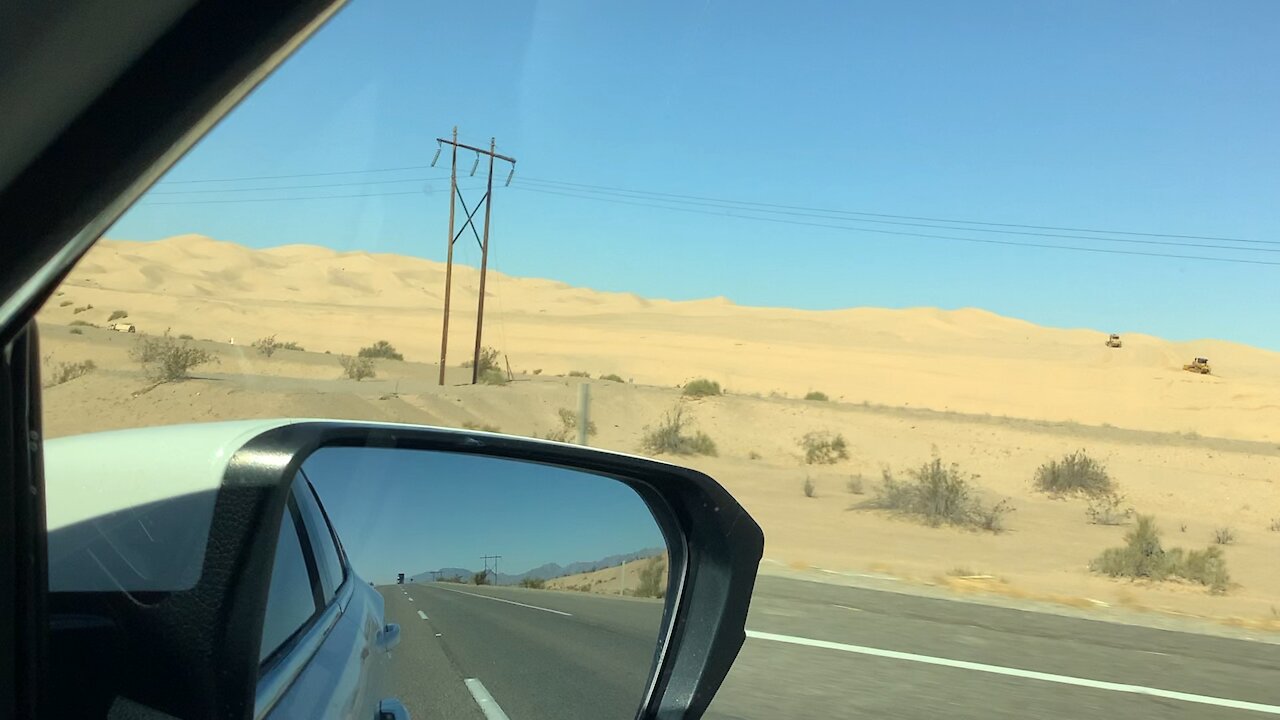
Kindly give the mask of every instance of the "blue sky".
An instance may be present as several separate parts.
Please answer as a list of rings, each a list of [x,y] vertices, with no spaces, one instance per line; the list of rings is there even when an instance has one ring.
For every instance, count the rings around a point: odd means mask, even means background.
[[[302,468],[315,487],[356,570],[366,581],[393,582],[397,573],[414,574],[447,566],[481,570],[483,555],[501,555],[499,570],[503,573],[520,573],[547,563],[593,562],[608,556],[665,546],[661,533],[646,506],[636,493],[616,480],[550,466],[447,453],[371,448],[324,448],[307,459]]]
[[[376,170],[429,164],[437,138],[458,124],[463,142],[486,144],[490,136],[519,160],[516,182],[495,192],[492,267],[508,273],[678,300],[721,295],[743,304],[823,309],[856,306],[975,306],[1049,325],[1150,332],[1175,339],[1219,337],[1280,349],[1280,330],[1270,320],[1280,299],[1280,267],[1067,251],[877,234],[872,229],[994,240],[1280,262],[1280,98],[1273,75],[1280,62],[1280,5],[1268,2],[974,2],[684,3],[507,2],[437,3],[356,0],[216,129],[108,234],[143,241],[192,231],[257,247],[300,242],[443,259],[448,199],[444,168],[196,184],[193,180]],[[774,215],[763,221],[703,205],[640,207],[548,180],[703,197],[909,216],[1250,239],[1262,244],[1112,235],[1130,243],[987,233],[991,225],[948,230]],[[474,243],[459,242],[460,260],[476,265]],[[278,201],[267,199],[393,193],[405,194]],[[1238,249],[1159,246],[1148,242],[1207,244]]]

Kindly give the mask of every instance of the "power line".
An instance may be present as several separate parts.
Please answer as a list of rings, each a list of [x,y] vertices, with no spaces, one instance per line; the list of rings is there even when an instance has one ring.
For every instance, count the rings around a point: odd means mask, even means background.
[[[227,178],[216,178],[185,180],[168,180],[160,181],[157,185],[166,185],[212,183],[247,181],[254,180],[287,179],[309,177],[315,177],[345,175],[430,169],[431,165],[417,165],[392,168],[304,173],[263,176],[250,176]]]
[[[399,191],[394,192],[359,194],[333,195],[303,196],[270,198],[247,198],[203,200],[163,201],[154,202],[148,201],[139,204],[144,206],[159,205],[225,204],[234,203],[287,201],[304,200],[316,200],[396,196],[411,195],[422,195],[422,191]]]
[[[622,192],[643,196],[666,197],[670,199],[700,201],[783,210],[796,210],[814,213],[900,220],[917,220],[929,223],[948,223],[1003,228],[1022,228],[1036,231],[1081,232],[1104,234],[1121,234],[1132,237],[1163,237],[1175,240],[1198,240],[1222,242],[1241,242],[1253,245],[1280,245],[1280,241],[1252,240],[1245,238],[1189,234],[1123,231],[1116,229],[1084,228],[1067,225],[1043,225],[1016,223],[999,223],[986,220],[968,220],[952,218],[936,218],[925,215],[905,215],[833,208],[817,208],[801,205],[785,205],[745,200],[736,200],[674,192],[664,192],[551,179],[524,176],[522,181],[578,188],[587,191]],[[397,168],[373,168],[365,170],[333,170],[329,172],[280,174],[276,176],[250,176],[246,177],[189,179],[185,181],[166,181],[157,183],[157,187],[175,184],[216,183],[316,177],[343,176],[354,174],[385,173],[429,169],[431,165],[405,165]],[[371,184],[375,182],[420,182],[424,179],[444,179],[440,178],[412,178],[405,181],[377,181],[355,182],[350,184]],[[160,196],[160,190],[151,194]],[[346,183],[334,183],[336,187]]]
[[[181,195],[246,192],[343,187],[373,185],[394,184],[448,179],[448,176],[432,176],[434,177],[411,178],[392,180],[377,180],[299,185],[263,186],[243,188],[224,188],[191,190],[151,191],[147,195]]]
[[[949,223],[983,225],[995,227],[1014,227],[1041,230],[1050,230],[1070,232],[1083,232],[1166,238],[1266,244],[1280,244],[1280,241],[1270,241],[1212,236],[1189,235],[1070,227],[991,222],[881,213],[786,205],[749,201],[740,201],[702,196],[631,189],[522,176],[522,180],[535,182],[629,193],[748,205],[760,207],[874,217]]]
[[[1280,262],[1247,259],[1146,252],[1105,248],[1087,248],[1046,243],[1022,242],[895,231],[764,217],[711,212],[703,210],[589,196],[521,186],[512,186],[527,192],[534,192],[620,204],[723,217],[730,217],[748,220],[896,236],[1007,246],[1052,249],[1107,254],[1152,257],[1255,265],[1280,266]]]
[[[382,197],[412,195],[424,195],[422,190],[414,191],[396,191],[354,194],[330,195],[317,195],[265,198],[246,198],[202,200],[198,199],[186,200],[144,201],[138,204],[142,206],[159,205],[225,204],[252,202],[265,202],[284,201]],[[473,186],[461,189],[474,189],[482,186]],[[273,190],[295,189],[280,187]]]
[[[759,204],[745,201],[715,200],[704,201],[680,198],[668,193],[654,193],[660,196],[673,196],[672,199],[653,199],[656,202],[735,210],[838,221],[1010,235],[1116,243],[1209,249],[1228,251],[1280,253],[1280,248],[1254,248],[1225,246],[1212,244],[1090,236],[999,229],[969,228],[921,223],[846,217],[826,213],[835,211],[809,212],[751,208]],[[151,195],[174,195],[324,188],[434,181],[446,179],[435,176],[397,180],[348,182],[285,186],[152,192]],[[243,201],[250,202],[356,197],[378,197],[400,194],[417,194],[413,192],[389,192],[352,195],[338,195],[248,199]],[[640,193],[646,191],[621,191],[588,189],[571,191],[551,186],[564,194],[585,199],[600,199],[575,194],[580,193],[600,194],[631,199],[651,199],[625,193]],[[194,204],[239,202],[234,200],[190,200],[177,202],[161,201],[147,204]],[[544,184],[542,189],[550,192],[545,185],[548,181],[524,178],[521,183]],[[1263,244],[1280,244],[1267,241],[1248,241]],[[1180,237],[1149,234],[1150,237]],[[666,205],[653,205],[659,207],[666,209]]]
[[[899,226],[1023,236],[1133,244],[1212,249],[1231,251],[1280,253],[1280,248],[1258,248],[1236,247],[1213,244],[1176,242],[1168,240],[1148,240],[1129,238],[1113,238],[1055,233],[1033,232],[1026,230],[1014,230],[969,228],[925,223],[842,217],[837,215],[808,212],[750,208],[742,206],[753,203],[737,203],[737,201],[704,201],[676,199],[664,199],[660,202],[715,208],[748,210],[752,212],[821,219]],[[634,199],[651,199],[605,190],[582,190],[578,191]],[[722,202],[736,204],[715,204]],[[552,186],[557,190],[564,189]]]
[[[518,185],[512,185],[514,189],[530,192],[594,201],[737,219],[886,235],[993,245],[1050,249],[1096,253],[1269,266],[1280,266],[1280,262],[1234,258],[1118,250],[1106,248],[1091,248],[1045,243],[1006,241],[987,238],[978,238],[895,231],[764,217],[736,213],[737,208],[725,207],[726,212],[716,212],[694,208],[635,201]],[[139,204],[143,206],[164,205],[223,204],[380,197],[414,195],[421,195],[420,191],[395,191],[395,192],[267,198],[246,198],[205,200],[147,201]],[[1204,247],[1229,251],[1274,252],[1274,250],[1195,245],[1171,243],[1180,246]],[[1089,241],[1122,242],[1126,240],[1115,238],[1082,238]],[[991,232],[975,228],[972,232]]]
[[[768,203],[599,185],[541,178],[523,177],[517,189],[586,200],[742,219],[890,235],[1000,245],[1044,248],[1088,252],[1262,265],[1280,265],[1260,260],[1080,247],[1045,243],[1002,241],[989,238],[962,237],[882,230],[779,219],[759,216],[766,214],[844,222],[881,224],[957,231],[1115,243],[1183,247],[1242,252],[1280,252],[1276,249],[1237,247],[1200,243],[1170,242],[1166,240],[1141,240],[1132,238],[1161,238],[1269,245],[1280,245],[1280,241],[1257,240],[1216,236],[1208,236],[965,220]],[[267,202],[419,195],[419,190],[335,195],[143,202],[148,205],[224,204],[243,202]],[[427,181],[442,179],[438,176],[395,180],[367,180],[337,183],[251,188],[221,188],[212,190],[156,191],[152,195],[264,191],[340,187]],[[394,168],[168,181],[160,185],[231,182],[361,174],[425,169],[432,166],[403,166]],[[1066,235],[1025,230],[1041,230],[1094,233],[1100,236]],[[1126,235],[1130,238],[1102,237],[1103,234]],[[729,211],[722,213],[694,208],[713,208]],[[757,213],[753,215],[742,215],[732,211]],[[990,228],[1020,228],[1024,230],[1003,230]],[[958,224],[985,227],[954,227]],[[949,223],[953,225],[933,225],[924,223]]]

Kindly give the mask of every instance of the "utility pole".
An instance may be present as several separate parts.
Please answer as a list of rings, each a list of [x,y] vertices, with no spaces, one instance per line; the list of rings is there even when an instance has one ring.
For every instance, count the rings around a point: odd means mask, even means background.
[[[454,230],[457,189],[457,126],[453,126],[452,135],[452,148],[450,202],[448,232],[448,239],[445,286],[443,304],[443,324],[439,372],[439,385],[443,387],[445,379],[450,307],[452,270],[454,245],[456,241]]]
[[[579,386],[578,399],[578,419],[577,436],[578,444],[584,446],[588,445],[590,421],[590,384],[584,380]]]
[[[491,138],[487,184],[482,247],[482,256],[475,340],[472,369],[472,385],[479,383],[480,363],[482,348],[482,337],[489,242],[494,155],[496,148],[496,140]]]
[[[446,368],[453,256],[453,245],[469,227],[478,244],[482,254],[475,344],[472,363],[472,384],[478,383],[479,379],[485,293],[490,230],[494,164],[496,159],[510,163],[511,169],[506,181],[509,186],[514,175],[516,159],[496,153],[496,140],[491,138],[490,148],[486,150],[458,142],[456,125],[451,139],[437,138],[438,146],[442,149],[445,144],[451,146],[451,180],[448,240],[439,379],[439,385],[444,386]],[[489,157],[486,192],[473,209],[469,209],[457,185],[457,152],[459,148],[476,152],[476,162],[472,169],[473,176],[482,156]],[[477,233],[474,224],[474,217],[482,204],[485,208],[483,238]],[[455,207],[460,203],[467,217],[461,228],[455,233]],[[432,162],[433,168],[441,153],[439,148]]]

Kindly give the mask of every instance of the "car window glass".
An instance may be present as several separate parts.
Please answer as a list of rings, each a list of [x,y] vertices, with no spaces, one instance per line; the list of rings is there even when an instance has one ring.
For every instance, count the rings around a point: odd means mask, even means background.
[[[574,443],[691,466],[716,478],[760,523],[767,539],[743,649],[706,716],[746,720],[843,716],[1072,717],[1198,717],[1232,709],[1184,703],[1280,703],[1263,670],[1280,664],[1280,332],[1274,319],[1280,300],[1280,98],[1261,69],[1280,66],[1280,3],[990,3],[818,1],[799,13],[786,3],[426,3],[350,2],[131,206],[63,279],[38,314],[44,438],[66,438],[49,466],[50,578],[65,590],[175,591],[194,585],[196,493],[176,441],[153,426],[274,418],[316,418],[441,426]],[[583,620],[462,595],[493,576],[493,592],[535,593],[520,557],[561,526],[519,536],[499,507],[450,498],[408,510],[369,472],[323,474],[307,469],[338,546],[301,536],[319,596],[333,593],[336,553],[358,609],[365,587],[384,595],[383,621],[405,627],[393,672],[413,716],[433,716],[426,697],[466,697],[475,678],[517,719],[530,692],[570,700],[549,678],[609,688],[602,648],[629,653],[622,638],[535,655],[516,632]],[[546,586],[587,603],[639,577],[634,545],[598,554],[563,551]],[[414,533],[452,523],[490,533],[448,562],[400,562],[366,549],[377,534],[410,548]],[[530,616],[528,627],[451,614],[415,593],[426,584],[442,598]],[[496,677],[474,648],[520,655],[549,681]],[[431,657],[457,659],[459,678],[438,681]]]
[[[270,585],[260,653],[260,662],[269,657],[305,625],[318,610],[309,569],[293,514],[286,510],[280,531]]]
[[[332,531],[305,476],[300,472],[294,482],[293,495],[298,505],[316,562],[325,601],[332,599],[343,582],[344,572],[341,559],[336,547]]]

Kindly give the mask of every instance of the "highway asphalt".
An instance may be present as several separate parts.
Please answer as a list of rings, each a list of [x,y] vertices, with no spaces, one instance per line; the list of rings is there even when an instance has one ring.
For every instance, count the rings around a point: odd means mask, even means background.
[[[479,587],[441,582],[383,587],[389,622],[401,623],[402,645],[392,653],[392,687],[416,718],[482,718],[480,704],[496,704],[510,720],[537,718],[576,720],[633,720],[650,675],[663,611],[662,601],[507,587]]]
[[[885,591],[764,576],[759,579],[748,623],[749,639],[706,717],[712,720],[818,719],[851,717],[928,719],[947,718],[1178,718],[1235,719],[1280,715],[1280,645]],[[658,602],[532,590],[428,584],[386,588],[388,620],[403,624],[403,645],[393,653],[393,685],[418,718],[486,718],[466,681],[477,678],[510,720],[632,718],[650,669],[661,612]],[[543,610],[500,602],[493,598],[525,603]]]

